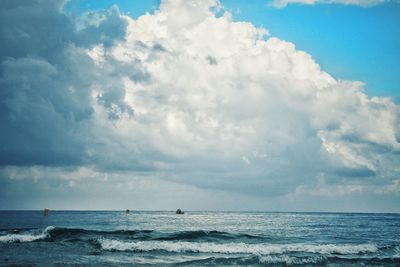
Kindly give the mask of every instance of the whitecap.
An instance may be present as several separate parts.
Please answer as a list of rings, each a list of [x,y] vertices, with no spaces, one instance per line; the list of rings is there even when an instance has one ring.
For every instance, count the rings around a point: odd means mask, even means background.
[[[9,234],[2,236],[0,236],[0,242],[6,243],[23,242],[29,242],[46,239],[50,236],[50,231],[51,231],[56,228],[52,226],[47,226],[41,233],[37,234],[30,233],[20,234]]]
[[[170,252],[183,253],[187,252],[198,253],[211,253],[234,254],[268,255],[289,253],[294,252],[303,252],[319,254],[340,254],[344,255],[349,254],[368,253],[372,253],[378,250],[377,246],[373,244],[257,244],[235,243],[229,243],[219,244],[207,242],[182,242],[160,241],[143,241],[131,242],[109,239],[101,239],[98,240],[103,250],[130,251],[139,251],[144,252],[160,250]]]
[[[313,264],[317,264],[322,262],[326,260],[328,258],[324,256],[319,256],[313,255],[315,256],[301,258],[285,255],[269,255],[267,256],[261,256],[259,259],[260,263],[265,264],[279,264],[294,265]]]

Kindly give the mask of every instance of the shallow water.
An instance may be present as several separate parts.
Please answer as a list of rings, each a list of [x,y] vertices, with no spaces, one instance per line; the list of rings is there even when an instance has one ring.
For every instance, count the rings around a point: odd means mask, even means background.
[[[188,212],[183,215],[177,215],[172,212],[132,212],[127,214],[122,211],[50,211],[49,216],[44,217],[41,211],[1,211],[0,216],[0,266],[17,265],[25,266],[62,265],[85,266],[174,265],[205,266],[237,265],[258,266],[271,265],[360,266],[400,266],[400,214],[307,213],[215,212]]]

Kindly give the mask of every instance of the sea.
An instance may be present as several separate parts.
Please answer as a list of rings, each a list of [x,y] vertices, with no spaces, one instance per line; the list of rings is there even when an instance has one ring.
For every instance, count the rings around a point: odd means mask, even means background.
[[[236,212],[189,212],[179,215],[172,211],[132,211],[128,214],[124,211],[50,211],[46,217],[42,211],[0,211],[0,266],[296,266],[400,266],[400,214],[331,213]]]

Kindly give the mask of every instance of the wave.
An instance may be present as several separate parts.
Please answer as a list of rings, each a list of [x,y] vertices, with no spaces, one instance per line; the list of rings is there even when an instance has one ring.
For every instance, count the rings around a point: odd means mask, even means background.
[[[208,231],[198,230],[196,231],[185,231],[170,233],[158,233],[159,237],[153,238],[156,240],[185,240],[208,239],[225,240],[244,239],[266,239],[266,237],[240,233],[241,234],[235,234],[226,232],[216,231]]]
[[[219,244],[207,242],[181,242],[159,241],[146,241],[130,242],[108,239],[99,239],[98,242],[103,250],[118,251],[128,251],[141,252],[162,251],[180,253],[211,253],[234,254],[268,255],[301,252],[320,254],[333,254],[348,255],[364,253],[373,253],[378,251],[378,247],[374,244],[360,244],[356,245],[346,244],[341,245],[335,244],[257,244],[235,243],[229,243]]]
[[[390,257],[365,257],[364,255],[358,256],[350,256],[342,255],[344,256],[330,255],[318,255],[314,254],[310,255],[269,255],[268,256],[262,255],[238,256],[215,256],[197,259],[180,261],[180,265],[184,265],[203,266],[207,265],[220,266],[224,265],[235,266],[237,265],[242,266],[264,265],[283,266],[292,266],[296,265],[307,266],[323,266],[331,264],[335,266],[361,266],[359,265],[368,266],[398,266],[398,260]]]
[[[37,234],[33,233],[17,234],[7,234],[3,236],[0,236],[0,242],[6,243],[23,242],[31,242],[41,240],[43,240],[50,237],[50,232],[56,228],[52,226],[47,226],[41,233]]]
[[[16,229],[10,234],[8,230],[6,235],[0,237],[0,242],[31,242],[39,240],[58,241],[63,241],[80,240],[84,241],[88,239],[106,238],[113,239],[138,240],[145,241],[149,240],[158,241],[204,241],[223,242],[227,240],[236,241],[245,241],[266,240],[267,237],[258,236],[240,233],[241,234],[236,234],[218,231],[205,231],[201,230],[193,231],[167,232],[161,232],[150,230],[116,230],[112,231],[90,230],[75,228],[58,228],[51,226],[46,228],[42,233],[37,233],[38,229]]]
[[[327,261],[328,258],[325,256],[316,256],[316,255],[308,257],[297,257],[285,255],[274,256],[268,255],[270,256],[263,256],[258,258],[259,262],[259,263],[266,264],[279,264],[290,265],[316,264],[320,264],[323,262]]]
[[[398,247],[397,245],[394,249],[395,255],[393,256],[400,258],[400,244]]]

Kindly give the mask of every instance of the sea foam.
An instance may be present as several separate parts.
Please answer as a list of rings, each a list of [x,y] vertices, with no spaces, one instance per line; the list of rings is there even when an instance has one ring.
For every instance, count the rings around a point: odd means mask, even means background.
[[[259,257],[259,262],[263,264],[281,264],[294,265],[313,264],[317,264],[322,262],[326,260],[328,258],[325,256],[320,256],[314,255],[310,257],[299,258],[286,255],[278,255],[280,256],[274,255],[269,255],[267,256],[263,256]]]
[[[41,233],[37,234],[30,233],[20,234],[9,234],[2,236],[0,236],[0,242],[6,243],[23,242],[31,242],[45,239],[50,237],[50,232],[56,227],[51,226],[47,226]]]
[[[341,245],[333,244],[260,244],[232,243],[219,244],[206,242],[180,242],[158,241],[145,241],[131,242],[109,239],[100,239],[99,242],[103,250],[128,251],[140,251],[144,252],[161,250],[169,252],[184,253],[184,252],[201,253],[243,254],[266,255],[280,254],[294,252],[303,252],[319,254],[339,254],[344,255],[349,254],[368,253],[372,253],[378,250],[377,246],[373,244],[345,244]]]

